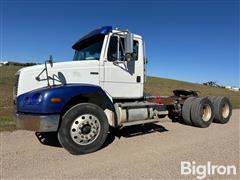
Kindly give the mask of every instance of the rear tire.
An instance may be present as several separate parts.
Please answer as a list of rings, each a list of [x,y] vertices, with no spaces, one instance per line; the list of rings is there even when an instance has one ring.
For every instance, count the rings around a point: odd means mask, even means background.
[[[93,152],[97,150],[102,146],[106,139],[109,128],[107,118],[103,110],[99,106],[89,103],[82,103],[74,106],[66,112],[62,118],[62,121],[58,133],[58,138],[61,145],[68,151],[72,154],[76,155],[89,153]]]
[[[191,118],[194,126],[202,128],[206,128],[207,127],[211,124],[213,120],[214,114],[213,106],[211,102],[208,98],[204,97],[200,98],[196,98],[193,102],[191,110]]]
[[[182,110],[182,116],[185,124],[189,125],[193,125],[191,118],[191,109],[193,101],[197,98],[195,97],[190,97],[188,98],[184,101],[184,102]]]
[[[226,97],[218,97],[210,96],[209,98],[212,103],[213,103],[214,109],[214,117],[213,121],[217,123],[224,124],[228,122],[232,114],[232,106],[228,98]]]

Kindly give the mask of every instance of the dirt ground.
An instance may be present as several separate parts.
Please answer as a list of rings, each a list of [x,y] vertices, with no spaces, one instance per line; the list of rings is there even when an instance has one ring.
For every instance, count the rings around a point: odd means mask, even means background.
[[[216,175],[207,176],[207,178],[214,179],[224,178],[231,179],[239,179],[239,134],[240,110],[234,110],[233,115],[229,123],[224,125],[213,123],[209,128],[203,129],[188,126],[177,123],[170,122],[131,127],[116,131],[114,135],[109,135],[108,140],[104,147],[100,150],[94,153],[80,156],[73,156],[63,149],[59,144],[54,133],[48,135],[47,142],[44,134],[37,135],[33,132],[26,131],[0,132],[0,144],[1,170],[0,179],[181,179],[196,179],[196,176],[186,175],[180,175],[181,161],[194,161],[198,164],[206,164],[210,160],[212,164],[219,165],[235,165],[237,168],[237,175],[226,176]]]

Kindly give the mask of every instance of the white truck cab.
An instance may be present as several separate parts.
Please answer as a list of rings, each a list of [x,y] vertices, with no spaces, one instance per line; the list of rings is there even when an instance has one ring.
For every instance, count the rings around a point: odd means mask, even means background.
[[[121,31],[110,26],[105,26],[91,32],[83,37],[72,46],[75,51],[73,61],[54,63],[51,58],[43,65],[39,65],[20,69],[16,74],[16,80],[14,88],[14,103],[16,114],[16,124],[18,129],[32,130],[40,132],[57,132],[59,142],[68,151],[73,154],[81,154],[93,152],[99,149],[105,141],[110,127],[114,128],[155,122],[159,121],[167,115],[172,119],[177,120],[183,120],[187,125],[191,125],[203,128],[207,127],[214,121],[220,123],[227,123],[232,113],[232,109],[230,101],[225,97],[199,97],[195,91],[175,90],[174,95],[169,97],[147,96],[143,93],[144,87],[144,67],[146,60],[143,40],[141,36],[133,34],[128,31]]]
[[[53,67],[48,67],[48,76],[52,77],[55,80],[50,80],[50,85],[60,85],[59,79],[63,81],[64,84],[75,83],[85,83],[100,86],[112,99],[139,98],[143,97],[144,66],[144,56],[143,41],[140,35],[132,34],[132,46],[133,51],[131,60],[127,61],[123,54],[125,54],[126,36],[129,32],[114,30],[110,26],[106,26],[91,32],[82,38],[72,46],[75,51],[73,61],[54,63]],[[20,75],[17,93],[17,96],[39,88],[47,86],[47,78],[45,73],[41,74],[39,82],[35,79],[44,67],[44,65],[39,65],[21,69],[18,73]]]

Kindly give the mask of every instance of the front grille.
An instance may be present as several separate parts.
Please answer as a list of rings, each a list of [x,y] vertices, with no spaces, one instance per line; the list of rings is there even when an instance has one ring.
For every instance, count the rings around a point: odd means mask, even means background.
[[[19,74],[18,73],[15,77],[15,80],[13,90],[13,106],[14,112],[17,112],[17,101],[18,87],[19,78]]]
[[[18,86],[19,78],[19,74],[15,76],[15,80],[13,90],[13,99],[15,100],[17,96],[18,92]]]

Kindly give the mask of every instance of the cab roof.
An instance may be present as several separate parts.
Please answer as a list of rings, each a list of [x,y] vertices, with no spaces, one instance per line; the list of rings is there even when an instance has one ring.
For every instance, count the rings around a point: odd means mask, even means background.
[[[101,35],[105,35],[109,33],[110,31],[111,33],[113,29],[112,26],[104,26],[102,27],[101,27],[92,31],[81,38],[71,47],[74,49],[75,49],[83,42],[89,38],[94,36]]]

